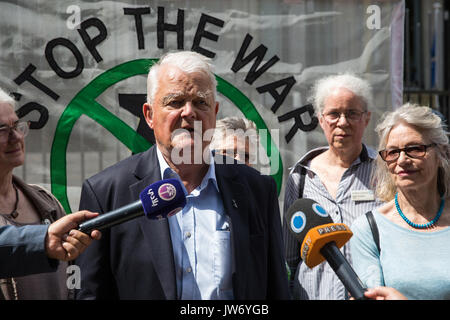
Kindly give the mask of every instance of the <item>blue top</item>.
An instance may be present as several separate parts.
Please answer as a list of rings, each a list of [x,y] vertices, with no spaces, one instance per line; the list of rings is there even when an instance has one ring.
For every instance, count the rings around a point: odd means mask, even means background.
[[[186,196],[186,204],[182,211],[168,218],[169,225],[172,242],[176,272],[178,298],[184,300],[226,300],[233,299],[231,238],[230,225],[224,209],[222,199],[218,187],[215,172],[213,156],[211,154],[209,168],[200,185],[188,195],[182,183]],[[180,179],[178,175],[170,168],[158,148],[157,153],[163,179],[172,178]]]
[[[360,216],[354,223],[351,229],[354,234],[350,241],[353,266],[360,279],[367,287],[384,286],[393,287],[410,299],[450,299],[450,227],[434,232],[423,232],[407,229],[394,223],[381,214],[378,210],[373,210],[374,216],[379,230],[381,254],[377,250],[368,221],[365,215]]]
[[[48,258],[45,251],[45,238],[47,233],[48,225],[28,225],[23,227],[9,226],[0,226],[0,278],[17,277],[31,274],[56,271],[59,261]]]

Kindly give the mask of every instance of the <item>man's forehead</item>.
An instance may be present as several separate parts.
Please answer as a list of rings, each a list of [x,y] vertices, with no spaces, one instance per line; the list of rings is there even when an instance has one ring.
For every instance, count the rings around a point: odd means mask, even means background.
[[[162,65],[158,71],[159,80],[177,81],[181,78],[186,78],[192,81],[201,81],[207,83],[211,82],[208,74],[199,70],[194,72],[194,70],[187,72],[176,66],[167,64],[166,65]]]
[[[177,78],[180,74],[181,73],[183,73],[182,70],[173,66],[167,65],[162,65],[158,73],[159,77],[161,78],[165,78],[169,80],[173,80]]]
[[[18,121],[18,118],[15,112],[13,107],[9,104],[0,102],[0,126],[9,125]]]
[[[330,90],[330,91],[326,96],[324,102],[325,106],[326,106],[331,103],[339,101],[342,102],[346,102],[347,104],[356,105],[360,105],[364,103],[364,100],[356,94],[348,89],[343,87],[337,87]]]
[[[161,101],[168,101],[175,99],[188,97],[193,98],[214,99],[214,94],[211,81],[207,74],[199,71],[197,72],[190,72],[188,73],[175,66],[165,65],[158,71],[159,83],[156,94],[160,96]]]
[[[328,110],[329,111],[334,110],[338,111],[349,110],[364,111],[364,104],[357,96],[355,99],[343,101],[327,101],[324,105],[324,110]]]
[[[0,114],[3,114],[7,112],[10,113],[10,112],[14,112],[14,109],[12,105],[11,107],[11,104],[4,102],[0,102]]]

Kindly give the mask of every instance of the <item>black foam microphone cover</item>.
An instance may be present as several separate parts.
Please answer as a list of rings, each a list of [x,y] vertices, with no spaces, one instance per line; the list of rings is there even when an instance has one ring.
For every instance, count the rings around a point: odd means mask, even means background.
[[[315,227],[322,225],[328,224],[333,222],[332,218],[328,215],[327,211],[316,202],[310,199],[306,198],[298,199],[290,206],[285,215],[285,220],[288,225],[291,232],[301,244],[309,230]]]

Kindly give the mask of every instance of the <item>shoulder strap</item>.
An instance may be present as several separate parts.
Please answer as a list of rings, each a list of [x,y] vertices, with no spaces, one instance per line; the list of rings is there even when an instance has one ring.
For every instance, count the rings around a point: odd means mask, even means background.
[[[366,216],[370,227],[373,235],[374,240],[378,250],[378,252],[381,252],[379,236],[379,234],[376,222],[374,217],[372,211],[368,211],[370,212],[366,212]]]
[[[299,192],[298,197],[299,199],[303,197],[303,193],[305,182],[305,177],[307,173],[306,169],[302,166],[300,172],[299,190],[297,191]]]

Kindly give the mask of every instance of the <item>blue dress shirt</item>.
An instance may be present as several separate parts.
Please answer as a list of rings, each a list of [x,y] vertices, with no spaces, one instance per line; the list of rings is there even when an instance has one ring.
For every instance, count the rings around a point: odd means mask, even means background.
[[[213,155],[211,153],[209,168],[200,185],[189,194],[182,184],[187,200],[185,207],[177,214],[168,218],[175,263],[178,300],[213,300],[218,299],[222,300],[233,299],[232,277],[232,263],[231,236],[229,219],[225,212],[216,179]],[[173,178],[182,179],[168,166],[159,149],[156,150],[163,179]]]

